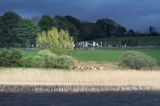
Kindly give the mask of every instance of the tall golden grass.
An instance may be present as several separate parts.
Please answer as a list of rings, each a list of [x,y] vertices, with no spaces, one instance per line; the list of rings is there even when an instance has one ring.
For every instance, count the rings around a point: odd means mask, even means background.
[[[135,70],[110,70],[104,71],[106,70],[96,71],[84,71],[66,70],[38,69],[14,68],[0,68],[0,84],[6,85],[10,84],[19,85],[98,85],[117,86],[125,86],[129,85],[138,86],[148,86],[153,87],[157,89],[160,89],[160,71],[153,71],[146,70],[148,71],[143,70],[139,71]]]

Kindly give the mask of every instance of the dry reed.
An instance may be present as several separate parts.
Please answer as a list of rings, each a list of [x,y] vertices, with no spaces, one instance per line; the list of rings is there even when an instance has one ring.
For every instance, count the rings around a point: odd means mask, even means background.
[[[16,68],[0,68],[0,84],[2,88],[2,86],[6,89],[3,85],[15,85],[20,86],[18,85],[25,86],[32,86],[30,85],[37,86],[55,86],[53,85],[60,86],[64,86],[62,85],[68,86],[71,90],[71,88],[76,89],[77,87],[75,86],[108,86],[112,87],[116,86],[120,86],[120,87],[116,89],[123,89],[121,88],[127,89],[127,87],[132,89],[132,88],[136,87],[136,89],[141,89],[146,87],[148,89],[152,88],[156,89],[160,89],[160,71],[147,71],[143,70],[139,71],[133,70],[110,70],[104,71],[106,70],[96,71],[77,71],[73,70],[69,71],[65,70],[61,70],[41,69],[36,69]],[[68,89],[67,86],[66,89]]]

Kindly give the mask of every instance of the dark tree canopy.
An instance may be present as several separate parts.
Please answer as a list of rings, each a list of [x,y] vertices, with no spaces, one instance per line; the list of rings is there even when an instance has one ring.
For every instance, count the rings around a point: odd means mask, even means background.
[[[22,19],[19,15],[11,11],[7,12],[2,16],[2,18],[3,28],[2,26],[3,33],[2,37],[3,41],[2,40],[3,46],[8,47],[14,47],[15,44],[17,39],[15,32],[15,28],[17,28],[19,24],[20,22],[21,24]]]
[[[0,15],[0,47],[2,47],[2,41],[3,29],[2,17]]]
[[[117,34],[116,32],[117,37],[123,37],[124,35],[127,31],[125,27],[118,25],[117,24],[116,30]]]
[[[115,22],[113,20],[109,19],[100,19],[98,20],[97,20],[96,24],[100,26],[104,31],[106,35],[106,36],[110,38],[114,29],[115,29]]]
[[[20,27],[16,28],[16,35],[18,39],[22,45],[22,47],[31,47],[31,45],[35,45],[36,41],[36,39],[38,32],[39,31],[37,26],[30,20],[23,20],[23,22],[19,24],[19,26]]]
[[[51,28],[56,27],[59,31],[62,29],[68,31],[70,35],[74,38],[74,41],[81,41],[92,40],[115,37],[125,37],[146,36],[159,36],[158,30],[153,26],[149,26],[147,29],[146,33],[141,32],[137,32],[132,29],[127,30],[125,27],[119,24],[113,20],[108,18],[98,19],[95,23],[93,22],[85,22],[78,19],[72,16],[53,16],[55,17],[45,15],[41,17],[36,17],[29,19],[25,19],[21,18],[18,14],[12,11],[9,11],[0,16],[0,47],[8,47],[6,48],[13,47],[31,47],[31,45],[36,45],[36,41],[37,33],[40,32],[44,31],[46,32],[50,30]]]
[[[79,31],[82,32],[83,28],[83,26],[82,22],[74,17],[70,16],[65,16],[65,17],[70,23],[74,24]]]
[[[52,17],[44,15],[44,17],[43,15],[38,23],[38,25],[41,31],[46,31],[46,32],[52,28],[54,25],[55,27],[55,23],[53,19],[52,18]]]
[[[37,31],[38,27],[30,20],[27,20],[23,19],[17,14],[15,12],[9,11],[10,12],[6,12],[3,16],[0,17],[0,42],[1,40],[0,46],[3,47],[8,47],[6,48],[15,47],[26,47],[26,43],[29,39],[30,43],[35,44],[35,40],[37,35]]]
[[[134,30],[132,29],[131,29],[127,32],[127,36],[132,36],[132,37],[136,36],[136,34]]]
[[[153,26],[149,26],[148,30],[149,28],[149,34],[150,36],[154,36],[158,35],[158,33],[155,27]]]
[[[54,16],[54,20],[56,23],[55,27],[56,26],[60,31],[60,29],[67,30],[68,30],[70,34],[75,40],[78,39],[79,33],[79,31],[76,26],[69,21],[64,17],[60,16],[56,16],[55,18]]]

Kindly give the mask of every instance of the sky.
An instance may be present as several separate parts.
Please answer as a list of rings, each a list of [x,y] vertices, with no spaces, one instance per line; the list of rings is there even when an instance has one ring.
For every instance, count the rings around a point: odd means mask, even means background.
[[[112,19],[118,23],[128,28],[129,29],[133,29],[137,31],[146,31],[148,26],[153,25],[151,26],[155,26],[159,31],[160,29],[160,0],[0,0],[0,15],[2,15],[7,11],[14,11],[21,15],[21,16],[25,18],[29,18],[44,15],[49,15],[53,16],[58,15],[63,15],[61,16],[69,15],[73,16],[83,21],[87,21],[96,22],[97,19],[103,18],[107,18]]]

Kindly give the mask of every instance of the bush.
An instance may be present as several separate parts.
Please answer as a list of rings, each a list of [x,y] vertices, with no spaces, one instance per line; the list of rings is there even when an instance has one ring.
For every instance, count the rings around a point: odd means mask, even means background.
[[[52,53],[48,50],[41,50],[38,54],[38,55],[33,58],[32,63],[32,67],[48,68],[52,68],[65,69],[69,69],[74,63],[75,59],[73,57],[64,55],[65,56],[58,56]]]
[[[34,60],[30,57],[25,57],[27,58],[22,58],[19,62],[19,66],[22,67],[32,67],[32,60]]]
[[[19,50],[15,49],[1,49],[0,52],[0,66],[18,66],[19,65],[19,61],[22,59],[23,55]]]
[[[157,65],[157,63],[155,59],[151,57],[140,52],[134,51],[129,51],[125,53],[121,56],[120,61],[120,65],[124,67],[130,68],[131,69],[135,69],[139,70],[143,68],[152,68]]]
[[[55,68],[62,69],[69,69],[74,65],[75,59],[74,58],[70,56],[65,55],[63,56],[56,57],[58,58],[53,62],[55,63],[53,63]]]
[[[44,57],[49,57],[54,55],[55,57],[56,55],[55,56],[51,51],[47,50],[40,50],[38,53],[39,56]]]
[[[1,49],[0,52],[0,66],[7,66],[9,64],[8,60],[9,62],[10,51],[6,49]]]
[[[40,67],[48,68],[52,68],[53,66],[53,62],[57,56],[50,51],[48,50],[41,50],[38,54],[37,58],[36,56],[35,58],[35,62],[37,59],[38,64],[39,63]],[[39,61],[40,62],[38,62],[38,61]]]
[[[23,56],[22,52],[18,51],[20,50],[15,49],[11,49],[11,58],[14,60],[21,60],[19,59],[23,58]]]
[[[48,68],[52,68],[53,66],[53,61],[55,60],[56,56],[56,55],[52,53],[48,50],[42,50],[38,52],[38,55],[33,58],[32,67]]]
[[[42,57],[38,55],[34,57],[32,61],[32,67],[39,68],[43,68],[44,66],[44,61],[43,57]]]

